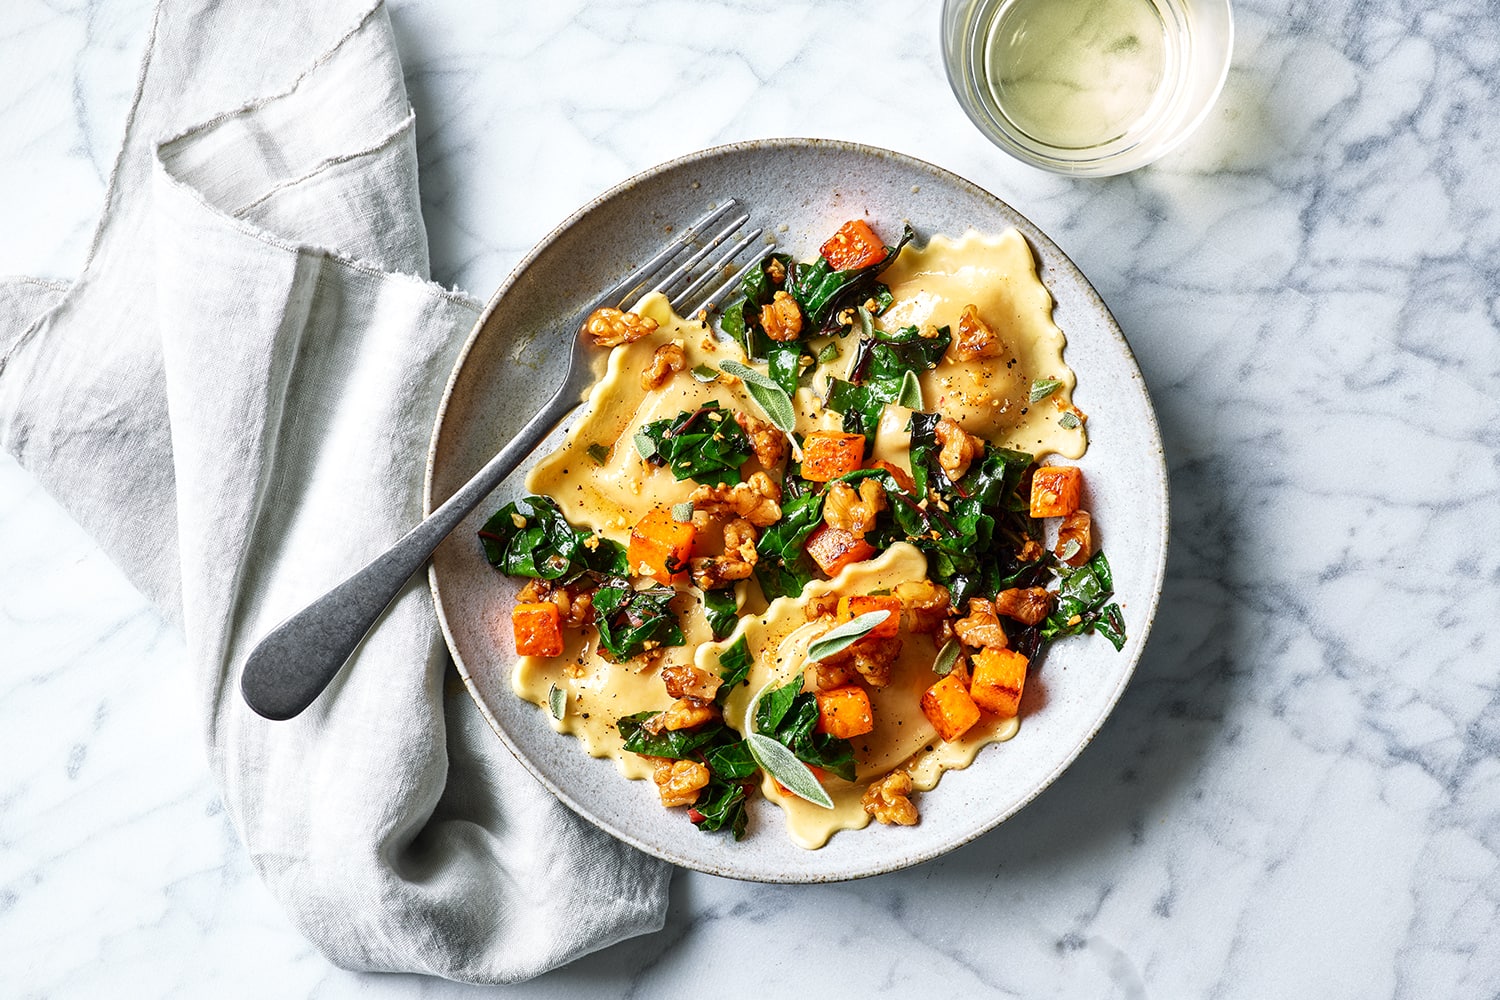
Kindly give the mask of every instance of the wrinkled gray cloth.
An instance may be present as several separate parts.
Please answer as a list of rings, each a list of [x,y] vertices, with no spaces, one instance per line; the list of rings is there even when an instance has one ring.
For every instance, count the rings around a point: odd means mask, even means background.
[[[238,668],[260,635],[393,541],[420,516],[420,485],[431,423],[454,356],[480,311],[477,301],[431,284],[419,205],[413,125],[385,9],[364,0],[285,5],[270,15],[262,4],[167,0],[159,7],[127,133],[89,264],[73,285],[25,279],[0,280],[0,441],[50,489],[147,595],[183,626],[212,768],[254,864],[300,928],[335,962],[348,968],[417,971],[478,983],[522,980],[613,942],[662,926],[670,868],[606,837],[561,806],[508,755],[461,690],[444,692],[446,659],[423,578],[414,579],[358,655],[311,710],[287,723],[263,721],[238,696]]]

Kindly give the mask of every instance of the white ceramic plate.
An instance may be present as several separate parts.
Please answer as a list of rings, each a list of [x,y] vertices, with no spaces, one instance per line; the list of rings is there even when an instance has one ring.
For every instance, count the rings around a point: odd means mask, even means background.
[[[1115,321],[1085,278],[1048,237],[995,196],[928,163],[873,147],[824,140],[784,139],[717,147],[664,164],[619,185],[573,215],[533,249],[493,297],[458,361],[434,429],[427,476],[426,509],[452,493],[540,406],[560,380],[568,335],[559,325],[663,242],[667,228],[697,216],[718,198],[737,197],[796,259],[812,259],[821,241],[848,218],[868,215],[880,233],[893,233],[910,219],[920,236],[1018,228],[1033,245],[1042,279],[1056,300],[1054,319],[1069,338],[1065,358],[1079,378],[1074,401],[1090,416],[1085,499],[1109,556],[1130,636],[1122,653],[1098,636],[1068,639],[1053,646],[1027,684],[1027,714],[1015,739],[985,748],[969,769],[947,773],[937,788],[919,797],[921,823],[909,828],[878,826],[839,833],[820,851],[803,850],[787,839],[779,809],[755,795],[746,839],[699,832],[680,811],[661,808],[653,784],[623,779],[612,761],[588,757],[572,738],[552,731],[546,712],[512,693],[508,615],[518,586],[486,564],[474,532],[498,506],[524,492],[524,467],[471,516],[436,552],[429,575],[441,623],[461,677],[498,735],[535,776],[572,809],[616,837],[676,864],[728,877],[773,882],[829,882],[891,871],[936,857],[992,829],[1030,801],[1070,763],[1098,730],[1125,687],[1147,637],[1163,579],[1167,539],[1167,484],[1157,424],[1142,377]]]

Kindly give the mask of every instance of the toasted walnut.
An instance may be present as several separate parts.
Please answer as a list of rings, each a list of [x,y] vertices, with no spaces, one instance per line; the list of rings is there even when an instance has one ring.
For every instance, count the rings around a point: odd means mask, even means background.
[[[723,681],[718,675],[689,664],[677,664],[662,668],[661,676],[667,691],[674,698],[693,698],[705,701],[712,701]]]
[[[908,797],[913,789],[913,781],[906,772],[896,771],[869,786],[862,797],[863,810],[883,824],[914,825],[919,821],[918,810]]]
[[[668,808],[691,805],[696,802],[701,790],[710,782],[710,772],[706,766],[695,761],[666,759],[653,757],[653,778],[663,805]]]
[[[957,481],[967,472],[972,461],[983,454],[984,445],[981,439],[964,431],[958,423],[944,416],[939,421],[934,430],[935,439],[941,446],[939,465],[950,480]]]
[[[699,485],[689,497],[696,509],[718,515],[729,514],[746,519],[755,527],[767,527],[781,518],[780,499],[782,490],[764,472],[756,472],[748,481],[734,484]]]
[[[950,605],[950,594],[946,587],[924,579],[919,581],[904,581],[895,586],[893,593],[902,603],[909,616],[909,631],[916,633],[934,633],[947,618]]]
[[[594,587],[590,584],[579,581],[570,584],[558,585],[544,579],[532,579],[524,586],[518,596],[518,601],[527,603],[552,602],[558,607],[562,627],[581,627],[594,621],[595,616],[592,604]]]
[[[866,479],[859,484],[858,492],[845,483],[831,483],[825,494],[824,521],[829,527],[849,532],[859,539],[874,529],[878,513],[886,508],[887,504],[884,492],[874,480]]]
[[[809,621],[824,617],[832,617],[836,612],[839,596],[835,594],[826,594],[808,598],[807,615]]]
[[[760,315],[761,325],[767,336],[773,340],[782,342],[794,340],[801,334],[802,320],[800,307],[794,298],[786,291],[778,290],[774,296],[772,302],[762,307]]]
[[[839,653],[827,657],[821,662],[830,666],[850,668],[872,687],[884,687],[889,683],[893,667],[903,646],[903,641],[899,636],[889,637],[867,637],[855,643]]]
[[[957,331],[948,349],[948,354],[956,361],[971,361],[1002,356],[1004,345],[993,329],[978,316],[977,306],[970,304],[965,307],[957,325]]]
[[[726,525],[724,531],[724,555],[716,557],[701,557],[691,560],[692,575],[695,583],[704,590],[717,589],[733,581],[749,578],[759,557],[756,548],[757,531],[750,521],[743,518],[735,518]]]
[[[766,261],[765,271],[766,275],[773,284],[781,284],[785,281],[787,274],[785,266],[778,258],[772,257]]]
[[[1022,562],[1033,562],[1041,558],[1045,550],[1044,546],[1033,539],[1027,538],[1017,553],[1017,559]]]
[[[736,413],[735,420],[749,438],[756,458],[764,468],[770,469],[779,467],[786,457],[787,451],[787,439],[785,434],[769,422],[761,420],[747,413],[741,411]]]
[[[813,665],[813,686],[816,690],[825,691],[851,684],[858,678],[853,666],[852,659],[836,663],[818,662]]]
[[[691,697],[678,697],[668,708],[648,719],[642,724],[649,732],[659,733],[664,730],[674,731],[696,727],[719,717],[717,706],[710,700]]]
[[[660,346],[656,349],[642,374],[640,379],[642,388],[647,391],[658,389],[667,383],[675,373],[682,371],[686,366],[686,355],[684,349],[676,344],[668,343]]]
[[[1057,547],[1054,551],[1059,560],[1070,566],[1080,566],[1089,559],[1091,552],[1091,515],[1086,511],[1078,510],[1064,518],[1059,531]]]
[[[1052,596],[1045,588],[1034,587],[1023,589],[1015,588],[1003,591],[997,595],[994,605],[995,611],[1028,625],[1037,625],[1051,612]]]
[[[998,619],[995,607],[987,600],[980,598],[974,598],[969,601],[969,615],[955,622],[953,627],[963,644],[973,648],[983,648],[1008,649],[1008,639]]]
[[[609,307],[601,307],[590,314],[580,331],[590,337],[597,346],[612,347],[633,342],[655,331],[659,325],[651,318]]]

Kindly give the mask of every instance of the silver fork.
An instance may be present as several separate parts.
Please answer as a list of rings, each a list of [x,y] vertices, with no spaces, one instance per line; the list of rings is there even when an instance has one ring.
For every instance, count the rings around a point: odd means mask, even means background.
[[[250,707],[265,718],[280,720],[298,715],[324,690],[409,578],[426,562],[441,541],[483,500],[584,400],[595,378],[593,359],[608,351],[589,343],[579,332],[588,315],[601,306],[623,307],[648,291],[663,291],[681,316],[716,306],[774,247],[766,244],[727,280],[723,273],[762,235],[759,228],[743,234],[733,245],[707,260],[750,221],[732,198],[694,221],[650,259],[588,305],[562,328],[572,342],[568,369],[562,385],[543,408],[472,479],[380,556],[266,635],[247,658],[241,677],[241,691]]]

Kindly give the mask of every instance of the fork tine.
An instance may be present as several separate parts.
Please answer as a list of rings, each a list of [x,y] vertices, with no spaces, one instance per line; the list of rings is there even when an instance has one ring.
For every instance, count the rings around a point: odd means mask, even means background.
[[[724,253],[697,278],[672,296],[671,306],[680,313],[682,307],[693,299],[696,294],[722,274],[723,269],[731,264],[741,252],[761,236],[763,229],[757,228],[744,236],[732,247]],[[746,269],[740,272],[741,277],[749,271]]]
[[[724,296],[732,292],[752,269],[759,266],[777,248],[773,243],[766,246],[742,267],[705,297],[692,312],[716,309]],[[674,309],[678,308],[674,302]]]
[[[749,213],[742,213],[722,229],[678,266],[661,278],[649,291],[654,292],[665,292],[672,298],[671,288],[687,279],[692,272],[704,258],[742,227],[750,218]]]
[[[652,279],[706,228],[738,206],[738,200],[731,198],[708,211],[687,226],[652,257],[625,277],[621,282],[599,297],[598,302],[613,305],[621,302],[629,292]]]

